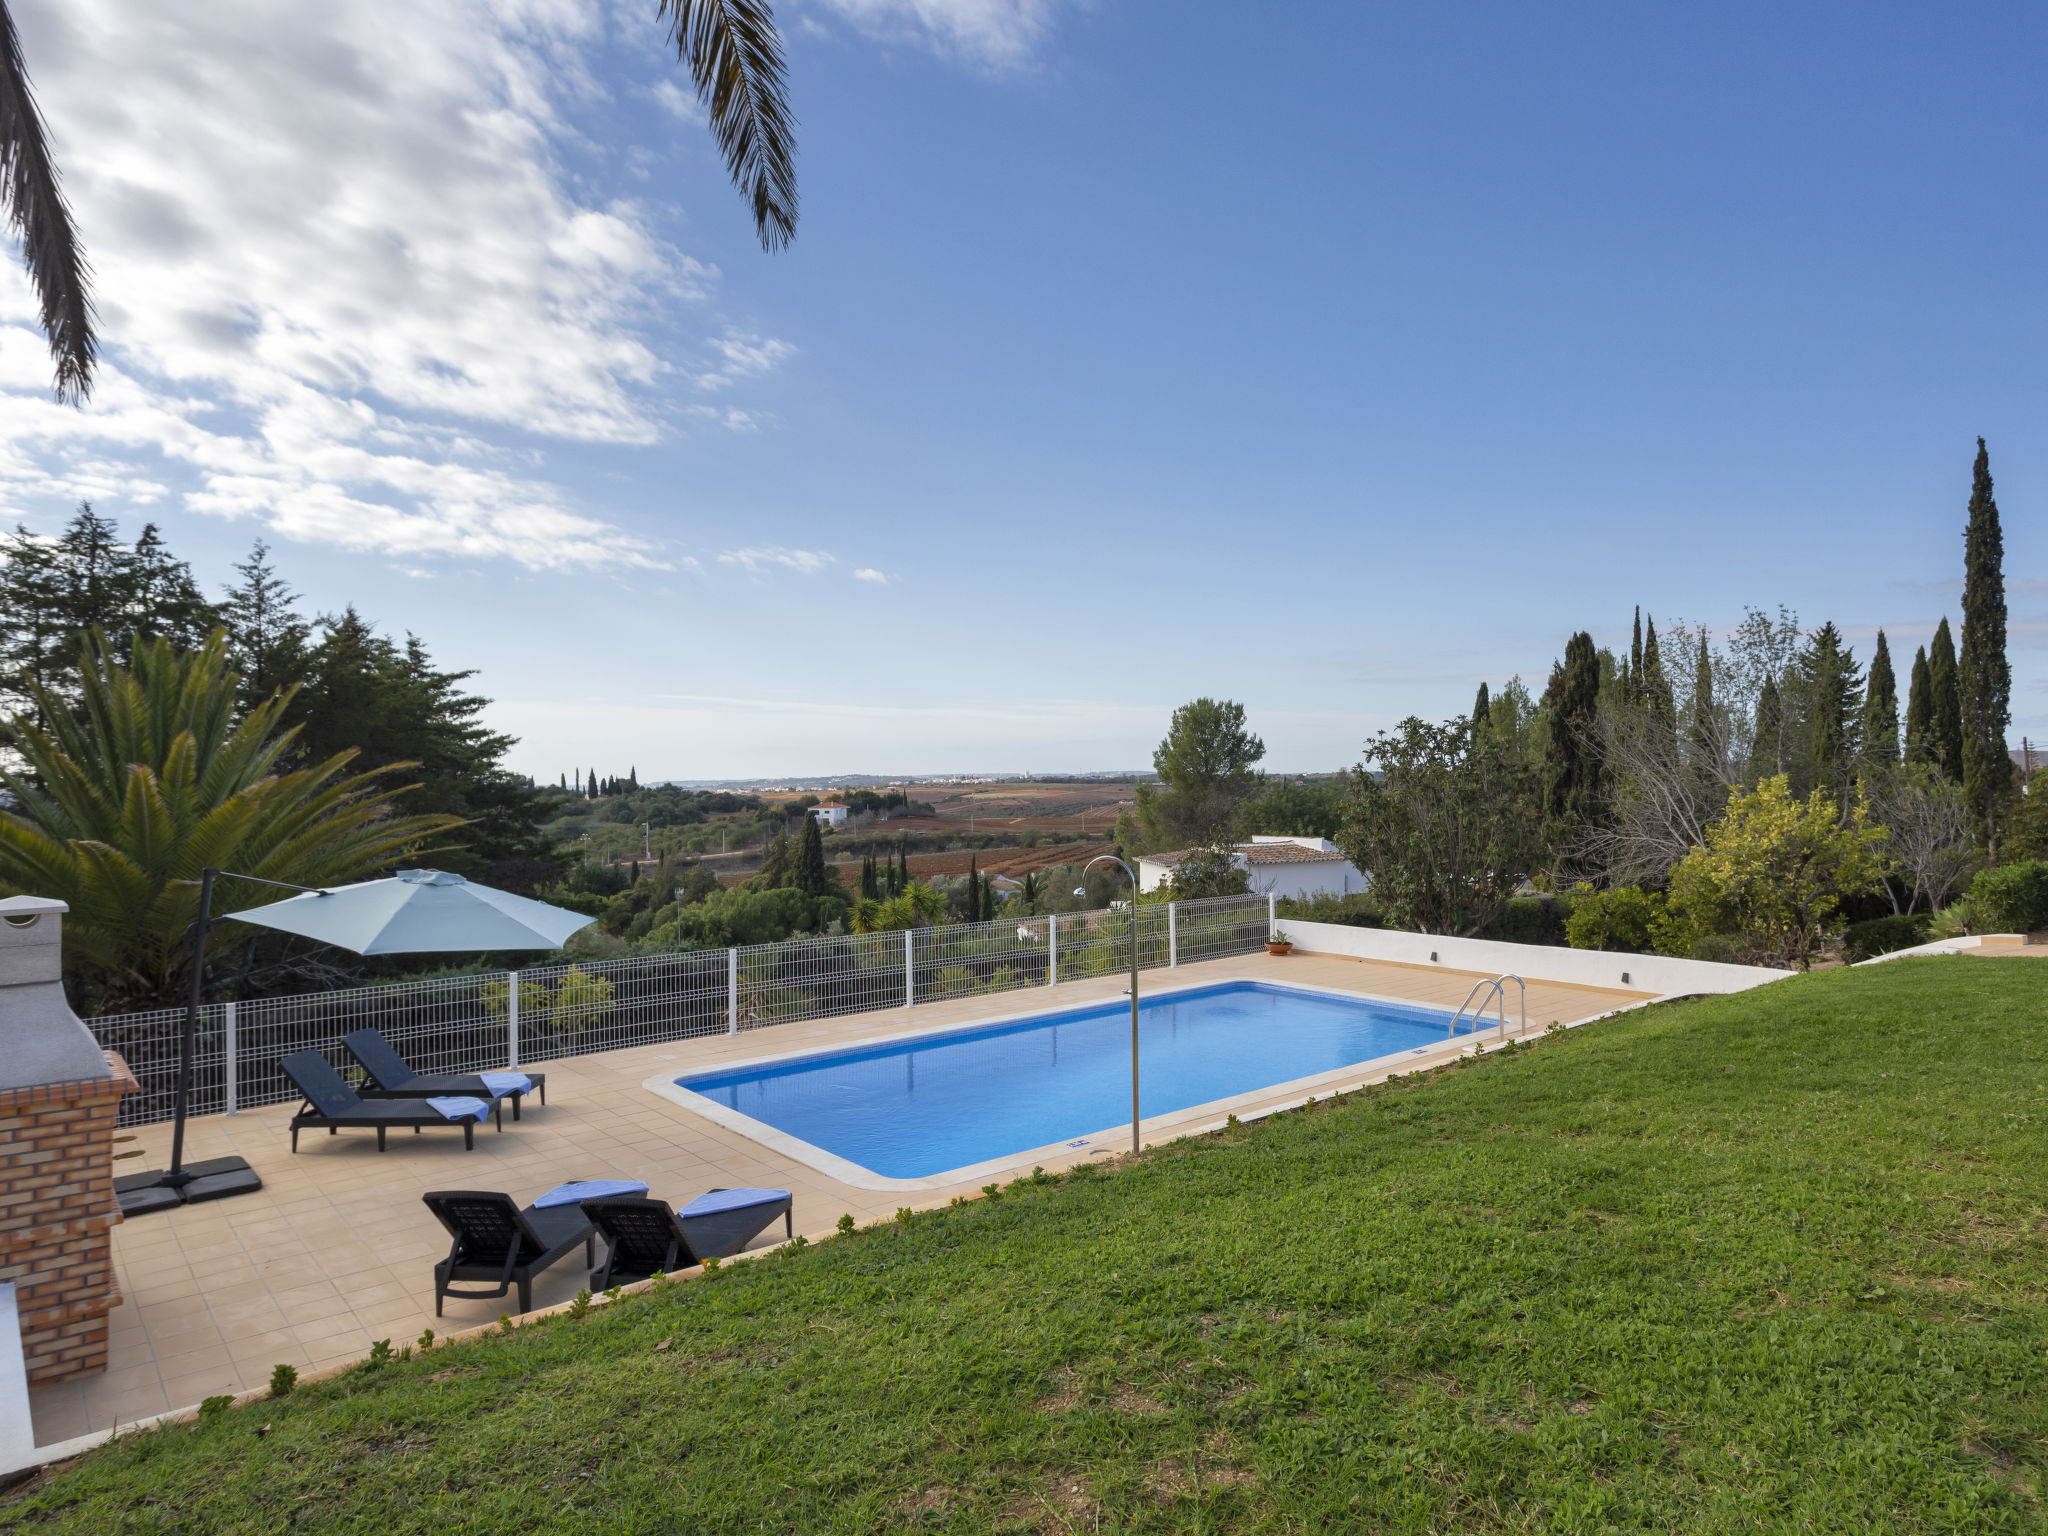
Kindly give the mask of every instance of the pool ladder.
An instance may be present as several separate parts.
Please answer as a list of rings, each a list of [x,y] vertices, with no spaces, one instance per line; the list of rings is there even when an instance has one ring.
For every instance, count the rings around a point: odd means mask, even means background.
[[[1496,1001],[1499,1023],[1499,1038],[1505,1039],[1505,1001],[1504,986],[1507,981],[1514,981],[1519,988],[1520,1020],[1518,1034],[1525,1034],[1527,1029],[1526,1008],[1526,982],[1518,975],[1507,973],[1495,978],[1482,980],[1474,984],[1453,1019],[1447,1038],[1455,1038],[1457,1027],[1476,996],[1480,999],[1477,1009],[1473,1012],[1475,1037],[1478,1032],[1488,998]]]

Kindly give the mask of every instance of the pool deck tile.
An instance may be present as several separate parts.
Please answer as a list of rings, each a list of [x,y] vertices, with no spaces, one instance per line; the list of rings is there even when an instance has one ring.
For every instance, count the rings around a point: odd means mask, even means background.
[[[426,1190],[452,1188],[502,1189],[523,1203],[568,1177],[644,1177],[659,1195],[680,1204],[712,1185],[790,1188],[798,1231],[817,1239],[831,1233],[842,1212],[865,1224],[973,1192],[973,1183],[914,1192],[857,1190],[648,1091],[641,1082],[657,1072],[677,1076],[767,1054],[855,1045],[880,1037],[1115,999],[1125,984],[1121,973],[1030,992],[1010,992],[548,1061],[550,1104],[529,1103],[522,1122],[478,1135],[474,1152],[450,1136],[393,1137],[381,1156],[371,1135],[308,1136],[290,1153],[288,1104],[190,1122],[187,1155],[195,1160],[238,1152],[266,1181],[261,1193],[134,1219],[114,1230],[115,1256],[126,1300],[111,1316],[109,1370],[30,1393],[37,1444],[48,1444],[263,1384],[280,1361],[305,1369],[361,1356],[380,1337],[404,1343],[429,1328],[443,1335],[494,1320],[513,1300],[450,1301],[444,1318],[434,1316],[431,1265],[446,1252],[447,1237],[419,1199]],[[1145,989],[1253,979],[1456,1007],[1477,977],[1473,973],[1297,952],[1289,957],[1243,956],[1145,973]],[[1645,994],[1536,982],[1528,986],[1529,1029],[1590,1017],[1643,999]],[[537,1308],[569,1300],[588,1276],[567,1259],[534,1284]],[[168,1124],[137,1127],[138,1167],[160,1166],[168,1153]],[[1046,1159],[1054,1170],[1107,1148]],[[1277,1096],[1240,1107],[1242,1115],[1289,1101]],[[754,1244],[769,1247],[782,1238],[779,1223]],[[1460,1051],[1448,1044],[1417,1065]]]

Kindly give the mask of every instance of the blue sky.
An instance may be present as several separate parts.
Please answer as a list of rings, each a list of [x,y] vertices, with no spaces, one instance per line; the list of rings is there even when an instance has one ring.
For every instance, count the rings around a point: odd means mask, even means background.
[[[1574,628],[1623,641],[1633,607],[1726,628],[1752,603],[1837,621],[1865,656],[1881,624],[1904,662],[1959,599],[1962,518],[1976,434],[1989,438],[2007,537],[2018,737],[2048,738],[2044,405],[2044,146],[2033,89],[2048,55],[2038,8],[1728,7],[1710,16],[1616,6],[1271,7],[1038,0],[801,0],[781,6],[801,133],[802,225],[789,252],[762,255],[645,6],[344,0],[316,9],[227,0],[182,17],[103,0],[17,0],[16,13],[97,268],[113,370],[87,412],[54,408],[19,277],[0,276],[0,509],[47,529],[83,494],[131,528],[152,517],[211,580],[260,535],[314,608],[350,603],[479,673],[522,769],[550,777],[579,763],[655,776],[1092,769],[1144,763],[1173,705],[1204,692],[1244,700],[1277,768],[1337,768],[1400,715],[1462,712],[1479,681],[1540,680]]]

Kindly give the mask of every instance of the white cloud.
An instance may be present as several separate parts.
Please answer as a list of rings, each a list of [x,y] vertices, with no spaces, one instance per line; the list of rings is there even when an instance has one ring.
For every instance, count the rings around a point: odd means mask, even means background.
[[[822,4],[874,37],[914,39],[943,52],[990,66],[1014,66],[1027,61],[1048,28],[1060,0],[821,0]]]
[[[823,552],[775,546],[744,548],[720,554],[717,558],[721,563],[739,566],[752,573],[758,573],[764,568],[778,566],[807,574],[814,574],[836,561],[836,556]]]
[[[74,413],[48,403],[48,364],[19,267],[0,262],[0,498],[182,499],[200,512],[259,519],[283,535],[404,555],[498,556],[536,567],[658,562],[645,542],[573,508],[504,445],[532,438],[632,445],[659,436],[648,390],[668,369],[636,330],[650,302],[702,297],[717,271],[663,246],[636,205],[578,198],[555,163],[551,145],[566,132],[552,95],[565,83],[587,86],[582,51],[596,42],[596,12],[563,0],[335,0],[311,9],[244,0],[140,8],[110,0],[16,0],[13,5],[93,266],[109,359],[92,405]],[[734,331],[711,342],[728,380],[760,375],[794,349]],[[727,426],[752,427],[747,412],[729,411]]]
[[[856,580],[881,585],[889,585],[890,578],[882,571],[872,568],[863,567],[855,569],[852,574]]]

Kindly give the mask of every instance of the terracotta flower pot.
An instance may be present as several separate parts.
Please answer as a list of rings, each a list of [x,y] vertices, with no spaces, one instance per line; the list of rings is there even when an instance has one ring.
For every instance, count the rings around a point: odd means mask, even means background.
[[[1265,946],[1270,956],[1284,956],[1290,953],[1293,947],[1292,942],[1278,943],[1269,941]]]

